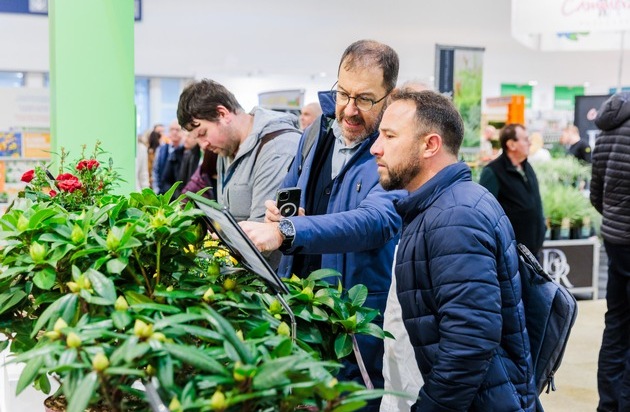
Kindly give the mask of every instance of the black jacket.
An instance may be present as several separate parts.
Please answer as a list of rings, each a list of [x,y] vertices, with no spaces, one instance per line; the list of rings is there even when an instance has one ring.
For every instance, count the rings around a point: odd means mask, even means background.
[[[498,200],[512,224],[517,242],[522,243],[533,253],[537,254],[542,247],[545,237],[546,227],[538,183],[535,172],[526,159],[522,164],[526,180],[512,163],[505,153],[487,165],[482,172],[479,183],[488,189]]]
[[[590,199],[592,204],[603,216],[601,231],[602,237],[610,243],[626,245],[630,244],[630,93],[626,92],[613,95],[601,107],[595,120],[595,124],[603,131],[596,139],[592,159],[592,177],[590,189]]]

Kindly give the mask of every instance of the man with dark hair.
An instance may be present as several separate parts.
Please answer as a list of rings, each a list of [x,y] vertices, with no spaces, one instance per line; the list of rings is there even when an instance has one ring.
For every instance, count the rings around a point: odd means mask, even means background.
[[[593,154],[592,177],[590,191],[590,199],[593,206],[603,216],[601,231],[608,260],[608,276],[606,292],[607,308],[602,344],[599,354],[597,379],[599,398],[598,412],[630,411],[630,92],[620,92],[610,97],[602,106],[598,112],[595,123],[602,131],[596,139]]]
[[[402,315],[424,382],[411,411],[534,411],[536,406],[536,391],[521,294],[516,244],[511,226],[496,199],[482,187],[471,181],[471,172],[466,164],[458,161],[458,152],[463,138],[464,124],[455,107],[446,97],[431,91],[417,92],[403,89],[393,95],[380,125],[380,135],[370,149],[376,160],[381,185],[387,190],[406,189],[410,195],[395,202],[404,225],[396,257],[395,274]]]
[[[219,155],[217,162],[217,187],[215,191],[218,202],[226,206],[238,221],[248,220],[263,221],[266,208],[263,202],[273,196],[283,180],[294,156],[300,134],[295,116],[257,107],[247,114],[231,92],[215,81],[205,79],[194,83],[185,88],[180,97],[177,112],[178,122],[198,140],[206,142],[206,148]]]
[[[565,146],[568,154],[585,163],[591,163],[591,148],[589,144],[580,137],[579,129],[574,125],[568,125],[562,132],[560,139],[560,143]]]
[[[537,177],[533,169],[527,160],[530,144],[528,134],[523,124],[512,123],[502,128],[500,133],[501,155],[486,166],[482,171],[479,183],[486,188],[496,197],[503,208],[513,227],[517,242],[525,245],[534,255],[538,255],[544,242],[546,227]]]
[[[156,152],[155,159],[153,163],[153,188],[156,193],[163,194],[167,192],[177,180],[177,174],[181,165],[184,151],[183,140],[185,137],[181,127],[174,119],[169,126],[168,143],[164,143],[159,146]]]
[[[274,201],[267,201],[266,224],[245,223],[241,225],[258,248],[262,251],[280,249],[285,253],[278,272],[283,276],[294,274],[303,278],[319,268],[332,268],[342,274],[341,283],[346,290],[357,284],[364,284],[370,289],[365,306],[378,309],[383,313],[391,277],[391,267],[394,249],[401,223],[391,201],[403,193],[388,193],[380,186],[369,148],[378,135],[378,128],[385,106],[387,97],[396,85],[399,64],[396,52],[388,46],[372,40],[361,40],[350,45],[343,54],[339,67],[336,89],[319,93],[323,114],[302,137],[295,160],[282,187],[298,186],[302,188],[301,204],[303,211],[300,216],[282,218]],[[382,340],[364,336],[357,336],[363,359],[367,362],[367,371],[375,387],[383,387],[382,369],[383,349]],[[362,380],[357,363],[349,360],[340,373],[341,378]]]

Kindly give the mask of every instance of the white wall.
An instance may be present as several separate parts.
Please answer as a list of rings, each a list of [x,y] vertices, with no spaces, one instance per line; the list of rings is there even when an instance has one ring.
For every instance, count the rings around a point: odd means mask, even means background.
[[[322,0],[315,2],[297,2],[293,0],[267,0],[263,1],[233,0],[226,2],[199,0],[144,0],[142,21],[136,23],[135,36],[136,74],[145,76],[210,77],[222,82],[236,94],[246,108],[256,103],[258,93],[275,89],[306,88],[306,101],[315,100],[316,90],[329,88],[334,83],[339,57],[347,45],[360,38],[372,38],[385,42],[397,50],[401,59],[400,80],[417,79],[429,81],[433,75],[435,43],[442,44],[485,47],[483,93],[485,97],[499,95],[500,83],[526,83],[531,80],[539,81],[534,92],[534,103],[542,110],[552,109],[554,85],[576,86],[588,81],[587,94],[602,94],[617,85],[620,52],[538,52],[525,48],[510,36],[510,2],[491,0],[453,0],[438,2],[427,0],[394,0],[388,3],[369,0]],[[48,71],[48,26],[46,17],[0,14],[0,70]],[[623,52],[624,67],[622,85],[630,86],[630,50]]]

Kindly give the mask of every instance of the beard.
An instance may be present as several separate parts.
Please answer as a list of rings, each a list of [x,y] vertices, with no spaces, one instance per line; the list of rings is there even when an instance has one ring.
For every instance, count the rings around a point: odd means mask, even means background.
[[[357,133],[350,133],[345,130],[343,125],[343,121],[346,117],[343,111],[341,111],[337,114],[336,119],[341,127],[343,136],[348,142],[355,143],[361,142],[365,139],[372,134],[377,131],[384,112],[384,105],[382,111],[377,115],[372,124],[368,126],[364,118],[360,115],[351,116],[347,118],[351,123],[364,126],[364,131]]]
[[[394,167],[386,166],[386,173],[380,173],[379,182],[384,189],[388,191],[395,190],[406,189],[411,182],[421,171],[421,166],[420,159],[416,157],[413,157],[413,153],[417,156],[417,152],[414,152],[403,162]]]

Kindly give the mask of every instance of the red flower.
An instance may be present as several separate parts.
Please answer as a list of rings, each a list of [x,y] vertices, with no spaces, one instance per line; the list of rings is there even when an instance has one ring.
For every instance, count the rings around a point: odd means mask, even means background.
[[[60,190],[69,192],[70,193],[74,192],[77,189],[79,189],[83,186],[77,177],[69,173],[64,173],[57,176],[57,185]]]
[[[56,196],[57,194],[58,193],[54,190],[50,190],[49,193],[49,195],[51,198]]]
[[[28,170],[22,175],[21,180],[22,181],[28,183],[29,183],[33,180],[35,171],[33,170]]]
[[[91,159],[87,160],[83,159],[85,160],[82,160],[77,164],[76,169],[79,171],[86,169],[91,171],[99,167],[99,162],[95,159]]]

